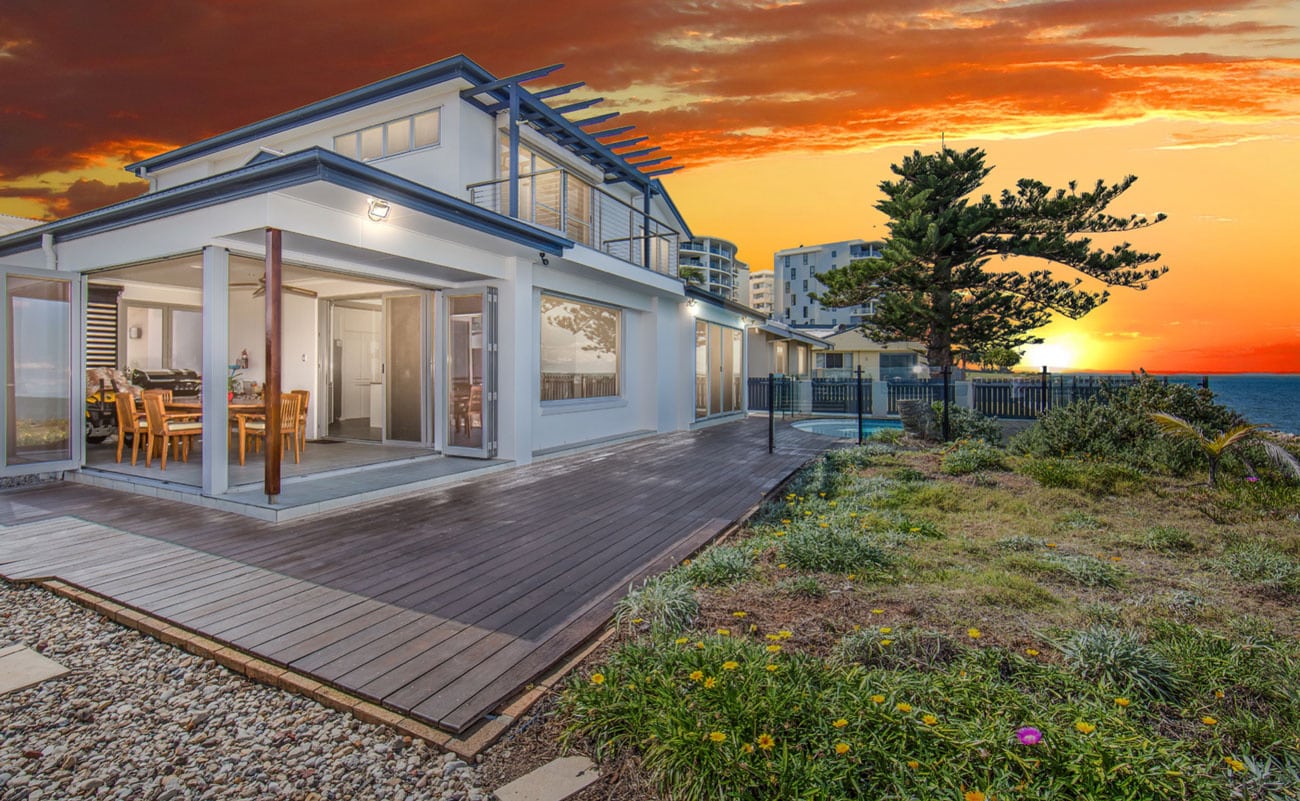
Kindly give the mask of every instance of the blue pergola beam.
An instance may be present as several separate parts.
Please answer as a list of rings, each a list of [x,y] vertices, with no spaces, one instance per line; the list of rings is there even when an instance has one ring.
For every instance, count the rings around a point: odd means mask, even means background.
[[[471,97],[505,88],[513,84],[517,84],[547,76],[563,67],[563,63],[559,63],[528,71],[512,76],[495,80],[466,89],[461,92],[461,97]]]
[[[663,149],[659,146],[650,147],[618,154],[621,157],[626,160],[646,155]]]
[[[577,82],[558,87],[532,92],[533,96],[538,99],[542,100],[568,93],[574,90],[586,86],[585,82]]]
[[[637,169],[649,166],[653,166],[671,160],[673,156],[666,156],[658,158],[652,159],[634,163],[629,162],[630,166]]]
[[[650,136],[641,136],[604,145],[609,149],[613,150],[624,147],[635,145],[648,140]],[[597,134],[597,136],[604,135],[603,134]]]
[[[572,121],[573,124],[581,128],[589,126],[596,125],[606,122],[615,118],[620,115],[620,112],[611,112],[599,115],[581,120]]]
[[[598,104],[604,101],[604,97],[599,97],[593,99],[577,102],[563,106],[555,107],[554,110],[560,114],[565,114],[585,109]]]
[[[683,166],[672,166],[674,167],[665,168],[648,172],[643,174],[646,178],[651,178],[672,173],[681,170]]]
[[[596,139],[600,139],[611,136],[617,136],[635,129],[634,125],[625,126],[596,132],[592,132],[588,135]]]

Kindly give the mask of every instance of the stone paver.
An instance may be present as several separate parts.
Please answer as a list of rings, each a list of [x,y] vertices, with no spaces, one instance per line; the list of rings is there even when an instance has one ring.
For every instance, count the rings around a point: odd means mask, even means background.
[[[13,645],[0,649],[0,695],[34,686],[44,681],[64,675],[70,671],[66,668],[54,661],[23,645]]]
[[[599,773],[594,763],[586,757],[574,756],[554,759],[550,762],[496,790],[494,794],[498,801],[564,801],[599,779]]]

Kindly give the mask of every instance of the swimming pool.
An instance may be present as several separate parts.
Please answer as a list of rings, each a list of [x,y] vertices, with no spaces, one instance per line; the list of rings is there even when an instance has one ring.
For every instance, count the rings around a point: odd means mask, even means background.
[[[819,435],[844,439],[857,439],[857,419],[850,418],[838,419],[823,418],[804,420],[793,423],[794,427],[807,432]],[[864,436],[869,436],[875,431],[887,429],[901,430],[902,426],[901,422],[896,420],[864,419],[862,423],[862,432]]]

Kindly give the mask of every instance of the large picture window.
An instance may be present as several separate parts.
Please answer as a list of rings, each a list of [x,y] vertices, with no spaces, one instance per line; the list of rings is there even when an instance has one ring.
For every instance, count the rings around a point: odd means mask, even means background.
[[[619,364],[621,313],[618,309],[556,296],[542,294],[541,299],[541,401],[552,401],[614,397],[619,396]]]

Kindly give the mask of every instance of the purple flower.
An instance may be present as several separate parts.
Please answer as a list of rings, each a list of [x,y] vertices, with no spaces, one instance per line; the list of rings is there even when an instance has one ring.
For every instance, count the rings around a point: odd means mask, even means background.
[[[1033,727],[1024,727],[1017,730],[1015,733],[1019,741],[1023,745],[1036,745],[1042,740],[1043,736],[1041,731]]]
[[[1246,481],[1253,483],[1258,481],[1257,477],[1253,475],[1247,477]]]

